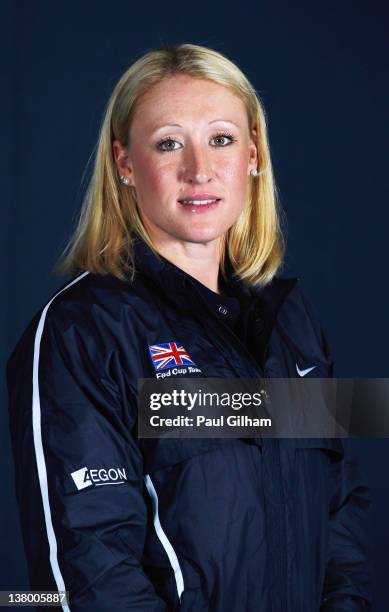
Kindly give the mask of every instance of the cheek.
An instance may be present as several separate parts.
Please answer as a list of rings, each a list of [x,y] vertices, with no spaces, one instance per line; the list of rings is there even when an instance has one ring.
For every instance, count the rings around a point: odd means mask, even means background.
[[[227,170],[225,177],[225,181],[227,185],[228,194],[231,196],[235,208],[242,208],[244,205],[248,191],[249,179],[247,172],[248,172],[248,167],[246,158],[239,161],[239,163],[232,164]]]
[[[149,160],[145,158],[144,163],[140,159],[139,169],[136,173],[136,186],[140,199],[143,200],[161,196],[167,189],[169,182],[169,174],[165,167],[162,168]]]
[[[247,184],[247,179],[248,163],[247,159],[245,155],[241,154],[224,165],[223,170],[223,174],[226,179],[230,184],[231,188],[235,186],[238,189],[240,189]]]
[[[174,181],[174,177],[166,166],[157,165],[149,160],[145,160],[143,164],[140,164],[139,172],[136,176],[136,186],[138,197],[138,204],[140,211],[150,219],[157,221],[162,221],[169,213],[171,207],[167,205],[173,200],[177,191]]]

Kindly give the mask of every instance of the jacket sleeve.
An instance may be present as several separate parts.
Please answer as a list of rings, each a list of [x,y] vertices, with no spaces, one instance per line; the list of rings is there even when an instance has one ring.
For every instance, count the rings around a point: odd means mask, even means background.
[[[31,324],[8,362],[7,370],[11,434],[15,468],[16,490],[31,586],[33,590],[65,590],[69,592],[69,606],[62,609],[73,611],[162,611],[167,609],[166,603],[157,595],[141,564],[145,540],[148,507],[146,500],[142,461],[134,429],[136,421],[135,394],[130,392],[124,380],[115,350],[107,349],[97,331],[92,317],[84,316],[82,326],[76,326],[74,314],[61,304],[47,313],[45,309]]]
[[[330,484],[331,496],[329,515],[329,536],[324,585],[320,611],[325,612],[356,612],[371,609],[371,563],[369,553],[369,510],[371,503],[369,492],[364,480],[350,440],[345,437],[342,441],[344,452],[343,459],[331,464],[331,480]],[[334,376],[334,364],[329,345],[315,310],[302,290],[301,292],[306,310],[320,342],[323,354],[328,364],[328,377]]]
[[[331,464],[332,474],[332,495],[330,511],[329,537],[326,568],[321,611],[326,612],[336,612],[341,611],[354,612],[371,609],[371,590],[370,579],[371,571],[369,555],[369,534],[368,513],[370,505],[370,499],[368,490],[362,478],[352,447],[352,441],[343,439],[344,457],[340,462]]]

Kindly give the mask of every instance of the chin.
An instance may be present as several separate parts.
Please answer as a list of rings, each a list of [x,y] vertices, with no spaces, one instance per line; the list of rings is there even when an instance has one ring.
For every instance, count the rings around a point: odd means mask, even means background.
[[[211,242],[218,239],[222,236],[224,232],[219,231],[211,231],[208,229],[200,231],[194,231],[186,232],[182,235],[181,239],[188,242],[197,243],[204,243]]]
[[[177,237],[188,242],[199,243],[204,243],[214,241],[222,237],[232,224],[230,223],[205,223],[196,225],[188,223],[185,227],[177,228]]]

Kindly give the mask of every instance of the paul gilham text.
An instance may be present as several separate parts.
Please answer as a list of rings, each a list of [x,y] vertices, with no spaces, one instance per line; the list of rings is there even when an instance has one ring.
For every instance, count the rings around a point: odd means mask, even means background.
[[[150,425],[154,427],[218,427],[222,428],[226,425],[229,427],[271,427],[272,423],[271,418],[252,418],[246,415],[231,415],[226,417],[223,415],[213,418],[208,418],[202,415],[197,415],[196,419],[186,416],[178,416],[171,418],[165,418],[158,415],[153,415],[150,419]]]

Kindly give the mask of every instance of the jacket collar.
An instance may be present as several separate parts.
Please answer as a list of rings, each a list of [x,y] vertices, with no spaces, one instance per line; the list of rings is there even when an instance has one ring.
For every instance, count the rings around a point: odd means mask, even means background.
[[[169,261],[161,256],[157,257],[149,247],[140,237],[136,237],[133,244],[134,252],[134,259],[136,274],[144,275],[167,299],[175,304],[182,310],[192,313],[196,308],[198,294],[191,276]],[[266,315],[267,329],[271,329],[278,312],[290,292],[298,281],[298,278],[286,278],[274,277],[270,283],[263,287],[248,287],[234,276],[231,264],[228,260],[226,263],[227,283],[233,295],[241,298],[253,308],[257,307]]]

